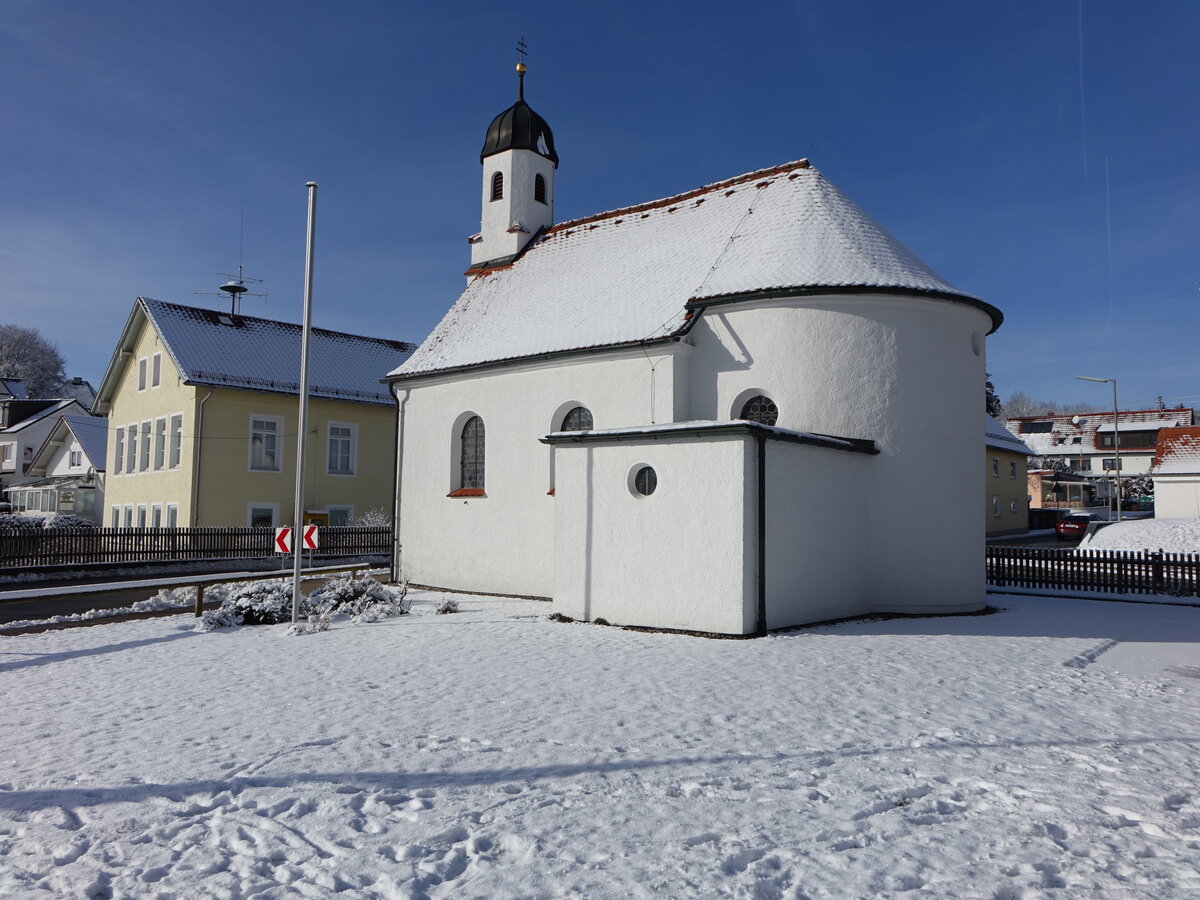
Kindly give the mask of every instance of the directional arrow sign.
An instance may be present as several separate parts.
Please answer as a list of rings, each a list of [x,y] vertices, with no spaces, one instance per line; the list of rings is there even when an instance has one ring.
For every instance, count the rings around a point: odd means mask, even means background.
[[[278,527],[275,532],[275,546],[276,552],[285,553],[291,552],[292,546],[291,533],[292,529],[289,527]]]
[[[315,550],[319,548],[318,529],[318,525],[308,525],[304,528],[303,537],[303,545],[305,549]]]

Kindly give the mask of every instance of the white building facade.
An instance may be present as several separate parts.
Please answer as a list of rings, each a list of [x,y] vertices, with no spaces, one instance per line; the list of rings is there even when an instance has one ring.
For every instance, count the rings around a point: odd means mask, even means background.
[[[474,255],[467,290],[413,356],[389,376],[399,407],[398,494],[400,571],[414,583],[461,590],[552,598],[556,610],[575,618],[690,631],[743,634],[873,612],[964,612],[984,606],[982,501],[977,473],[985,442],[977,426],[984,385],[984,337],[1001,323],[999,311],[945,283],[802,159],[638,206],[524,232],[519,250],[494,259]],[[483,240],[487,245],[489,180],[508,154],[554,151],[548,125],[533,113],[529,130],[485,143]],[[535,194],[538,185],[515,175],[506,187],[518,197]],[[555,167],[528,167],[552,193]]]

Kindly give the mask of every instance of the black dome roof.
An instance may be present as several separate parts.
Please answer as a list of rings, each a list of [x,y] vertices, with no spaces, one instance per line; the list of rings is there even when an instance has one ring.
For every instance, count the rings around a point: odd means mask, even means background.
[[[507,150],[518,149],[530,150],[550,160],[557,167],[559,160],[554,148],[553,135],[547,122],[526,103],[523,96],[523,80],[522,76],[517,101],[494,118],[489,127],[480,156],[481,162],[487,157]]]

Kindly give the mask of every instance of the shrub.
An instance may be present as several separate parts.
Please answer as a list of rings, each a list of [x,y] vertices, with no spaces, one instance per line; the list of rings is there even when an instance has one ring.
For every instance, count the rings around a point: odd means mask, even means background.
[[[242,583],[231,587],[221,606],[203,614],[200,626],[202,630],[243,625],[276,624],[292,621],[292,589],[290,581],[276,579]],[[309,598],[301,594],[299,615],[308,616],[310,609]]]
[[[394,588],[386,587],[372,577],[368,576],[356,581],[348,577],[335,578],[313,593],[311,600],[314,611],[327,617],[340,613],[348,614],[354,622],[373,622],[385,618],[407,614],[411,607],[411,601],[407,599],[408,587],[403,582]]]
[[[436,606],[435,610],[437,614],[451,614],[459,611],[459,604],[458,600],[447,596],[443,596]]]
[[[383,507],[378,507],[367,510],[354,518],[353,523],[356,526],[390,526],[392,523],[392,516],[389,510]]]
[[[574,619],[561,613],[556,612],[549,615],[549,620],[557,622],[570,623],[574,621]]]
[[[17,514],[12,514],[8,515],[0,515],[0,528],[43,528],[42,517],[29,516]]]
[[[94,528],[98,527],[95,522],[70,514],[60,512],[43,520],[43,528]]]
[[[592,620],[593,624],[603,626],[609,626],[612,624],[602,617],[598,617]]]

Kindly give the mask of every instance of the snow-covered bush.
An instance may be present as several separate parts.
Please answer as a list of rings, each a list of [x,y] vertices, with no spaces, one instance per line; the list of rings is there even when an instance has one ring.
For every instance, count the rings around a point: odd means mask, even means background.
[[[356,581],[349,577],[334,578],[313,594],[311,600],[315,611],[327,615],[342,613],[349,615],[354,622],[371,622],[386,618],[407,614],[411,607],[411,601],[407,598],[408,588],[404,582],[394,588],[386,587],[372,577],[367,576]]]
[[[459,604],[458,600],[448,596],[443,596],[441,600],[436,604],[435,610],[437,614],[450,614],[459,612]]]
[[[356,526],[368,527],[373,526],[388,526],[392,524],[392,519],[391,514],[385,507],[377,507],[365,511],[354,518],[353,523]]]
[[[42,527],[47,528],[94,528],[98,527],[96,523],[92,521],[72,514],[59,512],[44,519]]]
[[[9,514],[7,515],[0,515],[0,528],[42,528],[42,517],[29,516],[18,514]]]
[[[204,612],[199,626],[202,630],[243,625],[274,624],[292,621],[292,587],[289,581],[278,579],[247,582],[232,586],[220,607]],[[300,614],[306,617],[311,607],[308,596],[300,595]]]

